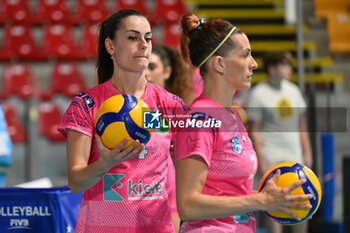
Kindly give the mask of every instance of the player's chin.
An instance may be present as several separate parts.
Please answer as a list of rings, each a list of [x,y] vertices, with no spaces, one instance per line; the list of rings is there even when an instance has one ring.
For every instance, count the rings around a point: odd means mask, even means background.
[[[129,69],[132,70],[134,72],[140,73],[144,72],[147,68],[147,65],[144,65],[139,64],[135,65]]]
[[[251,83],[250,80],[248,81],[243,82],[240,89],[243,90],[249,89],[251,87]]]
[[[130,69],[139,70],[143,70],[147,69],[147,68],[149,64],[148,60],[146,59],[135,59],[132,61],[128,64],[127,64]]]

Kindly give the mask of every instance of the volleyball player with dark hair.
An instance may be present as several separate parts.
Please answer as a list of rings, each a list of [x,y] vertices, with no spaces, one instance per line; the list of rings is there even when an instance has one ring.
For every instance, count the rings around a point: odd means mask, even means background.
[[[129,9],[123,9],[113,14],[102,23],[99,34],[97,70],[99,84],[83,93],[76,95],[66,112],[59,127],[59,131],[67,136],[68,184],[74,193],[84,191],[75,232],[154,232],[165,233],[174,232],[174,227],[172,223],[165,185],[167,181],[167,162],[170,155],[170,147],[173,136],[173,132],[154,132],[148,144],[138,146],[137,140],[126,149],[121,150],[128,140],[127,138],[115,148],[110,150],[102,145],[100,138],[96,136],[94,124],[97,111],[103,102],[110,97],[120,94],[126,94],[136,96],[142,99],[153,111],[162,109],[165,115],[174,115],[178,111],[184,112],[183,101],[158,86],[148,82],[145,76],[152,47],[152,35],[150,24],[144,15],[137,11]]]

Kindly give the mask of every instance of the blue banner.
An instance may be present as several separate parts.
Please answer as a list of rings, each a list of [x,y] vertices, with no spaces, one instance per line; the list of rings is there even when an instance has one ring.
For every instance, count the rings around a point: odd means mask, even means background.
[[[323,189],[322,212],[322,216],[324,219],[329,221],[333,219],[334,207],[334,201],[336,194],[335,166],[335,152],[334,135],[330,133],[324,133],[321,138],[322,140],[323,165]]]
[[[72,193],[68,186],[65,187],[49,188],[44,189],[40,188],[30,189],[32,188],[0,188],[0,233],[10,233],[29,232],[36,233],[40,232],[61,233],[73,233],[74,231],[77,218],[83,193],[77,194]]]

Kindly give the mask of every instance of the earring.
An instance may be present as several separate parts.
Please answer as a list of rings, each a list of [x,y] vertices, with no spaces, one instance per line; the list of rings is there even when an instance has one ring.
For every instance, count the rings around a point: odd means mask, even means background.
[[[221,73],[223,75],[225,75],[225,70],[222,70]]]
[[[112,61],[113,60],[113,56],[111,56]]]

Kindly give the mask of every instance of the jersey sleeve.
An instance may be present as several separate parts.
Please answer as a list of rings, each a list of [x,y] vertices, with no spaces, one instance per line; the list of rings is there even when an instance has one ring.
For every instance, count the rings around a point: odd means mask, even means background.
[[[171,157],[169,156],[167,161],[168,165],[168,171],[167,178],[166,189],[168,194],[168,198],[169,208],[171,209],[171,213],[174,214],[178,214],[176,203],[176,188],[175,173],[175,169],[174,164]]]
[[[175,155],[177,161],[194,155],[198,155],[202,157],[208,166],[210,166],[213,152],[215,144],[215,129],[199,128],[195,127],[193,128],[179,128],[177,131],[175,145]]]
[[[58,127],[58,131],[66,137],[67,135],[67,130],[70,129],[87,135],[91,137],[93,136],[94,126],[94,120],[91,113],[92,111],[92,107],[94,103],[93,99],[89,96],[85,94],[78,94],[73,100],[64,115]]]

